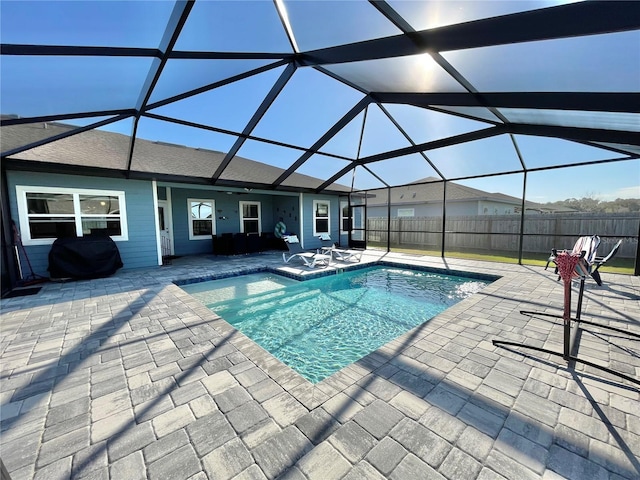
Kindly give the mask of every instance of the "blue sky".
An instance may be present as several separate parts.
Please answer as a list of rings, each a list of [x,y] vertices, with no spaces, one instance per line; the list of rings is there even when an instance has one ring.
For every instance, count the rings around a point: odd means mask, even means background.
[[[477,88],[488,91],[638,91],[640,87],[640,32],[623,33],[441,53]],[[135,104],[153,61],[144,58],[40,57],[2,56],[0,102],[2,113],[30,116],[129,108]],[[2,43],[157,47],[174,3],[169,1],[105,1],[37,2],[2,0],[0,32]],[[308,67],[298,69],[251,134],[302,148],[309,147],[363,97],[362,93]],[[272,1],[241,2],[198,1],[193,9],[175,49],[290,53],[291,48]],[[367,2],[285,2],[298,46],[304,50],[398,34],[398,30]],[[636,160],[551,171],[531,172],[527,178],[527,199],[542,202],[574,197],[593,196],[603,200],[640,197],[640,161]],[[239,133],[285,68],[278,67],[229,85],[153,110],[158,114],[201,123]],[[297,171],[326,179],[346,165],[345,158],[365,157],[411,145],[381,108],[372,104],[365,114],[359,115],[323,147],[324,148]],[[421,91],[459,91],[459,86],[426,55],[327,67],[330,71],[348,76],[350,81],[378,90]],[[522,168],[510,137],[505,135],[425,152],[429,160],[448,178],[512,171]],[[271,60],[170,60],[151,97],[152,102],[271,64]],[[563,2],[430,2],[428,11],[424,3],[391,1],[390,5],[413,22],[417,30]],[[404,105],[382,106],[417,144],[492,126],[480,119],[493,117],[488,111],[468,108],[463,112],[480,117],[478,121]],[[516,135],[516,141],[528,169],[620,158],[620,154],[564,140]],[[138,129],[140,137],[226,152],[236,137],[143,118]],[[638,116],[574,112],[524,111],[514,109],[503,113],[513,122],[524,118],[559,125],[592,126],[640,131]],[[438,174],[424,158],[416,154],[404,158],[369,164],[372,171],[394,186]],[[303,151],[252,141],[241,147],[240,155],[287,169]],[[522,174],[461,182],[484,190],[522,196]],[[356,187],[369,188],[382,186],[367,173],[356,178]],[[133,123],[129,119],[109,126],[109,130],[130,135]],[[83,125],[96,119],[76,121]],[[340,181],[349,184],[350,174]]]

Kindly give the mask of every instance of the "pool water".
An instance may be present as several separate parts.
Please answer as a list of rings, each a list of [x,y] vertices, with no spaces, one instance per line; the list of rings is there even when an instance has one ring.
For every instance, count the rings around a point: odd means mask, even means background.
[[[363,269],[301,282],[271,273],[258,273],[187,285],[181,287],[281,361],[295,370],[308,380],[317,383],[413,328],[422,324],[449,307],[482,289],[489,281],[420,271],[386,267],[370,267]]]

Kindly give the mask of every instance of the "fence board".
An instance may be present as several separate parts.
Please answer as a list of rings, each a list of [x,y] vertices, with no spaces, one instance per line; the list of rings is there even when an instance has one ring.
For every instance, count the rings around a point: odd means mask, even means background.
[[[571,214],[537,215],[525,215],[523,251],[529,253],[548,253],[553,248],[571,248],[578,237],[593,234],[615,237],[625,237],[617,256],[634,259],[636,253],[640,223],[640,215],[633,213],[602,214],[598,213],[573,213]],[[446,249],[496,250],[517,253],[519,246],[519,236],[521,217],[517,215],[476,215],[466,216],[446,217]],[[402,246],[429,249],[441,249],[441,239],[442,217],[403,217],[399,218],[373,217],[367,219],[368,239],[372,242],[387,243],[387,224],[390,228],[390,242],[394,247]],[[599,252],[606,255],[618,238],[603,238]]]

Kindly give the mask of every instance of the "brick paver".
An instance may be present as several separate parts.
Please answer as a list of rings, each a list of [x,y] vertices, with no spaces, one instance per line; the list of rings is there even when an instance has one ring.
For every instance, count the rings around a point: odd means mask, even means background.
[[[285,478],[305,480],[448,479],[490,480],[507,479],[631,479],[640,477],[640,394],[637,385],[579,363],[569,368],[559,356],[516,348],[499,348],[490,341],[499,338],[559,349],[562,343],[560,322],[546,317],[520,315],[520,309],[561,313],[563,288],[554,275],[539,268],[447,259],[448,268],[499,275],[500,279],[426,323],[316,385],[311,385],[171,282],[267,267],[282,268],[280,254],[269,253],[243,257],[184,257],[161,269],[121,270],[109,279],[45,284],[37,295],[0,300],[0,407],[2,460],[14,480],[55,478],[237,480]],[[640,278],[606,273],[604,288],[587,283],[582,317],[638,332]],[[640,375],[639,344],[590,326],[582,335],[578,354],[630,375]],[[384,260],[446,268],[441,258],[388,254]],[[313,271],[288,266],[283,269],[294,275]],[[379,254],[367,251],[362,262],[377,260]]]

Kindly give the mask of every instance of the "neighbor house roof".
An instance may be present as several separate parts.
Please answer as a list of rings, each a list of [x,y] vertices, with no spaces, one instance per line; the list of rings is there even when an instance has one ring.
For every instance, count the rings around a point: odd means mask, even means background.
[[[435,177],[428,177],[408,185],[390,189],[390,205],[397,206],[436,203],[442,203],[444,183]],[[466,201],[491,201],[522,206],[522,199],[497,192],[488,192],[454,182],[447,182],[446,187],[447,202]],[[367,206],[381,206],[386,205],[389,189],[378,189],[367,192]],[[525,201],[525,209],[551,212],[561,210],[533,202]]]

